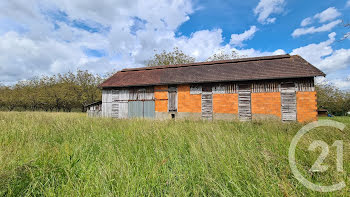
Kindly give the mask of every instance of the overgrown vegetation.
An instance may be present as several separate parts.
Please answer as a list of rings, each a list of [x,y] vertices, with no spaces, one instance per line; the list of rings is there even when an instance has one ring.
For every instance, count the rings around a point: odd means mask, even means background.
[[[334,184],[341,180],[346,182],[347,187],[340,191],[329,193],[320,193],[309,190],[296,180],[291,172],[288,161],[288,151],[291,140],[302,125],[295,123],[268,122],[184,121],[121,120],[102,118],[88,118],[84,114],[74,113],[14,112],[0,112],[0,196],[166,196],[324,196],[349,196],[350,188],[349,174],[335,171],[335,152],[332,147],[325,163],[331,167],[328,171],[321,173],[310,173],[309,170],[321,152],[308,151],[308,147],[312,141],[317,139],[325,141],[331,146],[335,140],[344,139],[344,172],[350,172],[349,152],[350,126],[350,118],[335,118],[348,127],[342,132],[332,129],[320,128],[307,135],[298,143],[297,156],[298,168],[309,181],[324,185]]]

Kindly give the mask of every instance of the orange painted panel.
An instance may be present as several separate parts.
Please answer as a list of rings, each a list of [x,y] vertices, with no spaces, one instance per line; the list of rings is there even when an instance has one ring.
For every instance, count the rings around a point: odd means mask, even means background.
[[[234,114],[238,114],[238,94],[213,94],[213,112],[216,113],[225,113]]]
[[[178,112],[196,112],[200,113],[201,111],[201,95],[191,95],[190,92],[190,86],[188,85],[178,85],[178,89],[177,87],[178,93]]]
[[[316,121],[317,119],[317,99],[316,92],[297,92],[297,119],[299,122],[303,122]]]
[[[167,112],[168,110],[168,91],[167,93],[168,86],[155,86],[155,90],[154,94],[155,98],[155,111],[158,112]]]
[[[281,118],[281,99],[280,92],[269,92],[265,93],[252,93],[251,96],[251,102],[252,114],[259,114],[274,115]]]

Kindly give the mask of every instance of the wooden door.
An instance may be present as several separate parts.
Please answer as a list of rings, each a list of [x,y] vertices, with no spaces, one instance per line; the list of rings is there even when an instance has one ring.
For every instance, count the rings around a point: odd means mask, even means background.
[[[202,109],[202,117],[203,119],[212,120],[213,118],[213,112],[212,95],[212,89],[211,85],[203,85],[202,88],[202,95],[201,99]]]
[[[168,93],[168,98],[169,96],[168,100],[169,104],[168,102],[168,111],[171,112],[176,112],[177,110],[177,87],[175,86],[169,86]]]
[[[282,121],[296,121],[297,116],[296,113],[297,112],[296,107],[296,92],[295,83],[282,83],[281,86],[281,107],[282,117]]]
[[[250,84],[246,83],[248,84],[239,84],[238,87],[238,105],[239,119],[243,121],[250,120],[252,119],[251,108],[251,89]]]

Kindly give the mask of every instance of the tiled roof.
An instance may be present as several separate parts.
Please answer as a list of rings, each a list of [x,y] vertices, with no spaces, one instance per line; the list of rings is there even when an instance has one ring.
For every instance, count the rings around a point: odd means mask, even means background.
[[[292,56],[288,55],[278,55],[276,56],[268,56],[218,61],[193,63],[188,64],[148,67],[125,69],[121,70],[105,81],[99,86],[103,88],[114,87],[147,86],[154,85],[179,84],[200,83],[220,82],[239,81],[274,79],[326,76],[324,73],[309,63],[301,57],[297,55]]]

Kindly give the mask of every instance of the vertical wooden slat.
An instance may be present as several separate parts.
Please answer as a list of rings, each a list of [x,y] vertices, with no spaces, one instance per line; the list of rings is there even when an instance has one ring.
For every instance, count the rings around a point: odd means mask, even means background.
[[[238,105],[239,119],[244,121],[248,120],[251,120],[252,116],[251,111],[251,86],[248,84],[239,84],[238,87]]]
[[[297,108],[296,107],[296,86],[294,82],[290,83],[282,83],[281,86],[281,105],[282,121],[296,121]]]
[[[213,108],[212,97],[213,99],[212,93],[212,89],[211,85],[206,85],[202,86],[201,105],[202,103],[202,117],[203,119],[212,120],[213,118]]]
[[[177,110],[177,87],[175,86],[169,86],[168,91],[168,111],[171,112],[176,112]]]

